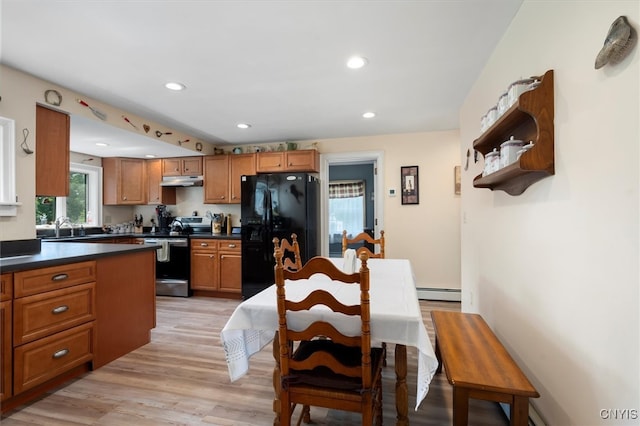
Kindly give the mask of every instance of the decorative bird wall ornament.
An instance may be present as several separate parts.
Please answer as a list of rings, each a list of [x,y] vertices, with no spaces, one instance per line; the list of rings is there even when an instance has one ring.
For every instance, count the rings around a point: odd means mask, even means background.
[[[595,69],[599,69],[608,64],[614,65],[622,61],[631,51],[637,41],[637,34],[634,28],[628,22],[625,16],[619,16],[612,24],[605,39],[604,44],[597,56],[595,62]]]

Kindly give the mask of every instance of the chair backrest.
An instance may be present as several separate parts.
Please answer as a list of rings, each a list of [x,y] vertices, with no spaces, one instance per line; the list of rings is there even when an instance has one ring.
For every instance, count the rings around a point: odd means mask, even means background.
[[[329,259],[318,256],[311,259],[297,272],[285,271],[282,262],[282,251],[276,247],[275,254],[276,263],[275,270],[275,280],[277,288],[277,303],[279,319],[279,346],[281,375],[286,378],[291,370],[312,370],[318,367],[328,368],[334,372],[345,376],[362,378],[363,389],[371,388],[371,350],[370,327],[369,286],[369,270],[367,264],[368,257],[365,252],[360,256],[361,266],[359,273],[346,274],[336,267]],[[339,301],[330,293],[322,289],[313,290],[303,300],[294,302],[286,298],[285,280],[295,281],[308,278],[316,274],[322,274],[334,281],[347,285],[360,284],[360,302],[356,305],[345,305]],[[347,315],[360,317],[361,331],[359,335],[349,336],[343,334],[327,321],[316,321],[303,330],[292,330],[288,328],[287,313],[309,310],[318,305],[325,305],[333,311]],[[360,348],[361,362],[356,366],[350,366],[342,363],[327,352],[319,351],[300,362],[292,358],[292,342],[310,341],[315,338],[326,338],[346,346]]]
[[[274,249],[281,248],[283,255],[283,268],[290,271],[299,271],[302,267],[302,263],[300,253],[299,244],[297,240],[297,234],[291,233],[291,243],[285,237],[281,240],[276,237],[273,239]]]
[[[342,240],[342,255],[348,249],[350,244],[367,243],[374,246],[374,252],[365,246],[359,247],[356,252],[359,256],[362,252],[366,252],[370,258],[385,258],[385,243],[384,230],[380,231],[380,238],[376,239],[363,231],[351,239],[347,238],[347,231],[343,229]],[[375,245],[379,246],[379,252],[375,254]]]

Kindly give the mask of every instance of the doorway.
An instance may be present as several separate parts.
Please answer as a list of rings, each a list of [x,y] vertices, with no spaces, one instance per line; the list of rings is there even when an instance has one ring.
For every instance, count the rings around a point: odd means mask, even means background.
[[[372,231],[377,236],[380,229],[384,229],[382,195],[383,182],[382,173],[377,172],[382,170],[383,153],[378,151],[370,152],[341,153],[331,154],[321,154],[320,182],[321,186],[321,252],[323,256],[337,257],[341,256],[341,229],[338,233],[330,224],[331,218],[329,206],[330,195],[329,186],[330,181],[364,181],[364,185],[366,194],[363,208],[366,214],[363,218],[364,228]],[[347,168],[356,173],[346,172]],[[340,234],[339,237],[333,234]]]

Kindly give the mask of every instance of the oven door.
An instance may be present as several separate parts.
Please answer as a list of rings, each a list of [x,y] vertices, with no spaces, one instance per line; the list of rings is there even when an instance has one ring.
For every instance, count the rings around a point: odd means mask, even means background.
[[[145,239],[145,244],[162,245],[166,244],[168,252],[166,256],[161,252],[164,248],[158,249],[156,265],[156,295],[171,296],[189,297],[191,294],[189,282],[190,276],[190,257],[189,240],[186,238],[154,238],[150,239]]]

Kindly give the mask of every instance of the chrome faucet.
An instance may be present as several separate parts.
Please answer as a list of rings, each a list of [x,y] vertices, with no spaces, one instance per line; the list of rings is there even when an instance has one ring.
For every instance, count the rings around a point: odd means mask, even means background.
[[[56,219],[55,224],[55,232],[56,238],[60,238],[60,230],[61,226],[67,223],[71,226],[71,236],[73,236],[73,227],[71,222],[69,218],[67,217],[60,217]]]

